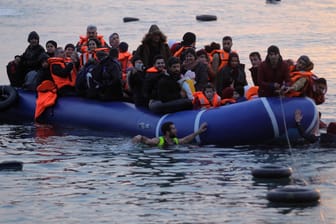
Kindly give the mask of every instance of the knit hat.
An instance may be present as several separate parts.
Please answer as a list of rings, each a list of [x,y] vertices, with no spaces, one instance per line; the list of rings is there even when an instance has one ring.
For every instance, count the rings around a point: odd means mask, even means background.
[[[159,28],[156,24],[155,24],[151,25],[151,26],[148,32],[150,34],[162,33],[161,32]]]
[[[280,51],[278,47],[274,45],[270,45],[272,46],[268,47],[267,52],[267,54],[273,53],[278,54],[280,54]]]
[[[37,32],[35,31],[33,31],[29,33],[28,37],[27,41],[28,40],[29,43],[32,39],[36,38],[35,39],[39,40],[39,36]]]
[[[184,34],[183,37],[182,45],[187,46],[189,46],[196,41],[196,36],[195,34],[191,32],[188,32]]]
[[[57,47],[57,42],[53,40],[50,40],[46,42],[46,47],[48,44],[52,44],[56,49]]]
[[[128,50],[128,44],[125,42],[121,42],[119,45],[119,51],[122,52],[127,52]]]

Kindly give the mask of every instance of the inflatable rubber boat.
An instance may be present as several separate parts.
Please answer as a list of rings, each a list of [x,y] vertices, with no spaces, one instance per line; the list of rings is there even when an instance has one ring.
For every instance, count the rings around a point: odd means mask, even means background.
[[[150,137],[160,136],[160,126],[167,121],[174,122],[178,130],[178,137],[182,137],[196,131],[203,122],[208,122],[208,130],[196,137],[196,141],[203,145],[234,146],[264,144],[278,140],[295,139],[299,137],[294,118],[295,110],[300,109],[303,113],[303,119],[301,123],[307,132],[311,132],[318,124],[318,114],[316,106],[312,100],[304,97],[286,98],[275,97],[271,98],[258,98],[248,101],[205,110],[187,110],[174,113],[158,115],[153,113],[146,108],[140,108],[131,103],[123,102],[104,102],[77,97],[59,97],[55,106],[47,109],[41,117],[43,122],[63,127],[82,128],[100,132],[130,136],[141,134]],[[36,93],[7,86],[1,86],[2,95],[0,99],[0,124],[34,122]]]

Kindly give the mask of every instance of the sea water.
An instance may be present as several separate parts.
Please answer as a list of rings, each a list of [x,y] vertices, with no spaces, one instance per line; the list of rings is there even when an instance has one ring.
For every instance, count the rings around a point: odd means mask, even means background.
[[[130,137],[120,136],[97,136],[86,130],[59,130],[49,126],[37,126],[33,124],[15,125],[1,124],[0,129],[0,161],[16,160],[24,162],[23,172],[0,172],[0,223],[192,223],[336,223],[335,174],[336,168],[334,148],[311,146],[296,148],[289,145],[273,148],[263,146],[230,148],[204,147],[183,147],[164,152],[159,150],[138,147],[130,144]],[[196,33],[198,50],[213,41],[221,43],[222,36],[230,35],[233,39],[233,49],[239,52],[241,62],[245,64],[248,83],[252,84],[248,69],[250,65],[248,54],[253,51],[259,51],[265,58],[267,47],[274,44],[279,46],[283,58],[296,60],[300,55],[308,55],[314,63],[314,72],[328,80],[328,90],[326,102],[317,108],[322,112],[322,119],[327,122],[335,121],[335,86],[336,0],[278,1],[273,2],[240,0],[180,1],[173,0],[167,1],[82,1],[17,1],[1,0],[0,4],[1,46],[0,67],[0,84],[8,84],[5,66],[18,54],[22,54],[28,45],[27,36],[33,29],[39,33],[41,44],[45,47],[46,40],[54,40],[63,47],[68,43],[76,43],[89,24],[97,25],[98,31],[107,41],[110,33],[118,32],[122,41],[128,42],[130,51],[135,50],[152,24],[157,24],[171,43],[181,40],[184,33],[190,31]],[[265,197],[269,190],[279,186],[304,183],[321,191],[320,204],[308,206],[282,206],[271,204]],[[261,181],[252,178],[251,169],[266,164],[289,165],[294,169],[292,179],[284,181]],[[217,21],[209,22],[196,21],[195,16],[201,14],[217,15]],[[123,23],[122,18],[128,16],[140,18],[139,22]]]

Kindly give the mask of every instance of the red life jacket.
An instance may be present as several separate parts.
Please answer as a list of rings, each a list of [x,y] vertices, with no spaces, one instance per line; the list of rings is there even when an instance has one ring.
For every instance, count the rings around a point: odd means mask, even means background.
[[[58,76],[57,75],[53,73],[52,66],[53,65],[59,65],[63,68],[67,67],[66,66],[64,58],[56,57],[52,57],[48,59],[48,62],[50,66],[50,69],[51,75],[58,89],[62,88],[62,87],[67,85],[71,86],[75,86],[76,78],[76,72],[75,65],[73,69],[72,69],[70,77],[65,77],[65,78]]]
[[[195,105],[199,104],[201,108],[201,109],[208,108],[206,109],[210,108],[217,107],[221,106],[221,100],[220,96],[216,93],[215,92],[213,98],[211,102],[207,99],[203,92],[199,91],[198,91],[193,94],[194,96],[193,104]]]

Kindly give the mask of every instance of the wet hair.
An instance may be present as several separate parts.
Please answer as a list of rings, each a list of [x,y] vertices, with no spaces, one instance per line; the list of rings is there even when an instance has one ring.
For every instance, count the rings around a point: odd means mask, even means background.
[[[259,60],[261,60],[261,56],[259,52],[255,51],[253,53],[252,51],[249,55],[249,57],[257,56]]]
[[[161,127],[161,131],[164,136],[166,133],[167,132],[169,132],[171,128],[170,126],[174,124],[173,122],[170,121],[163,123]]]

